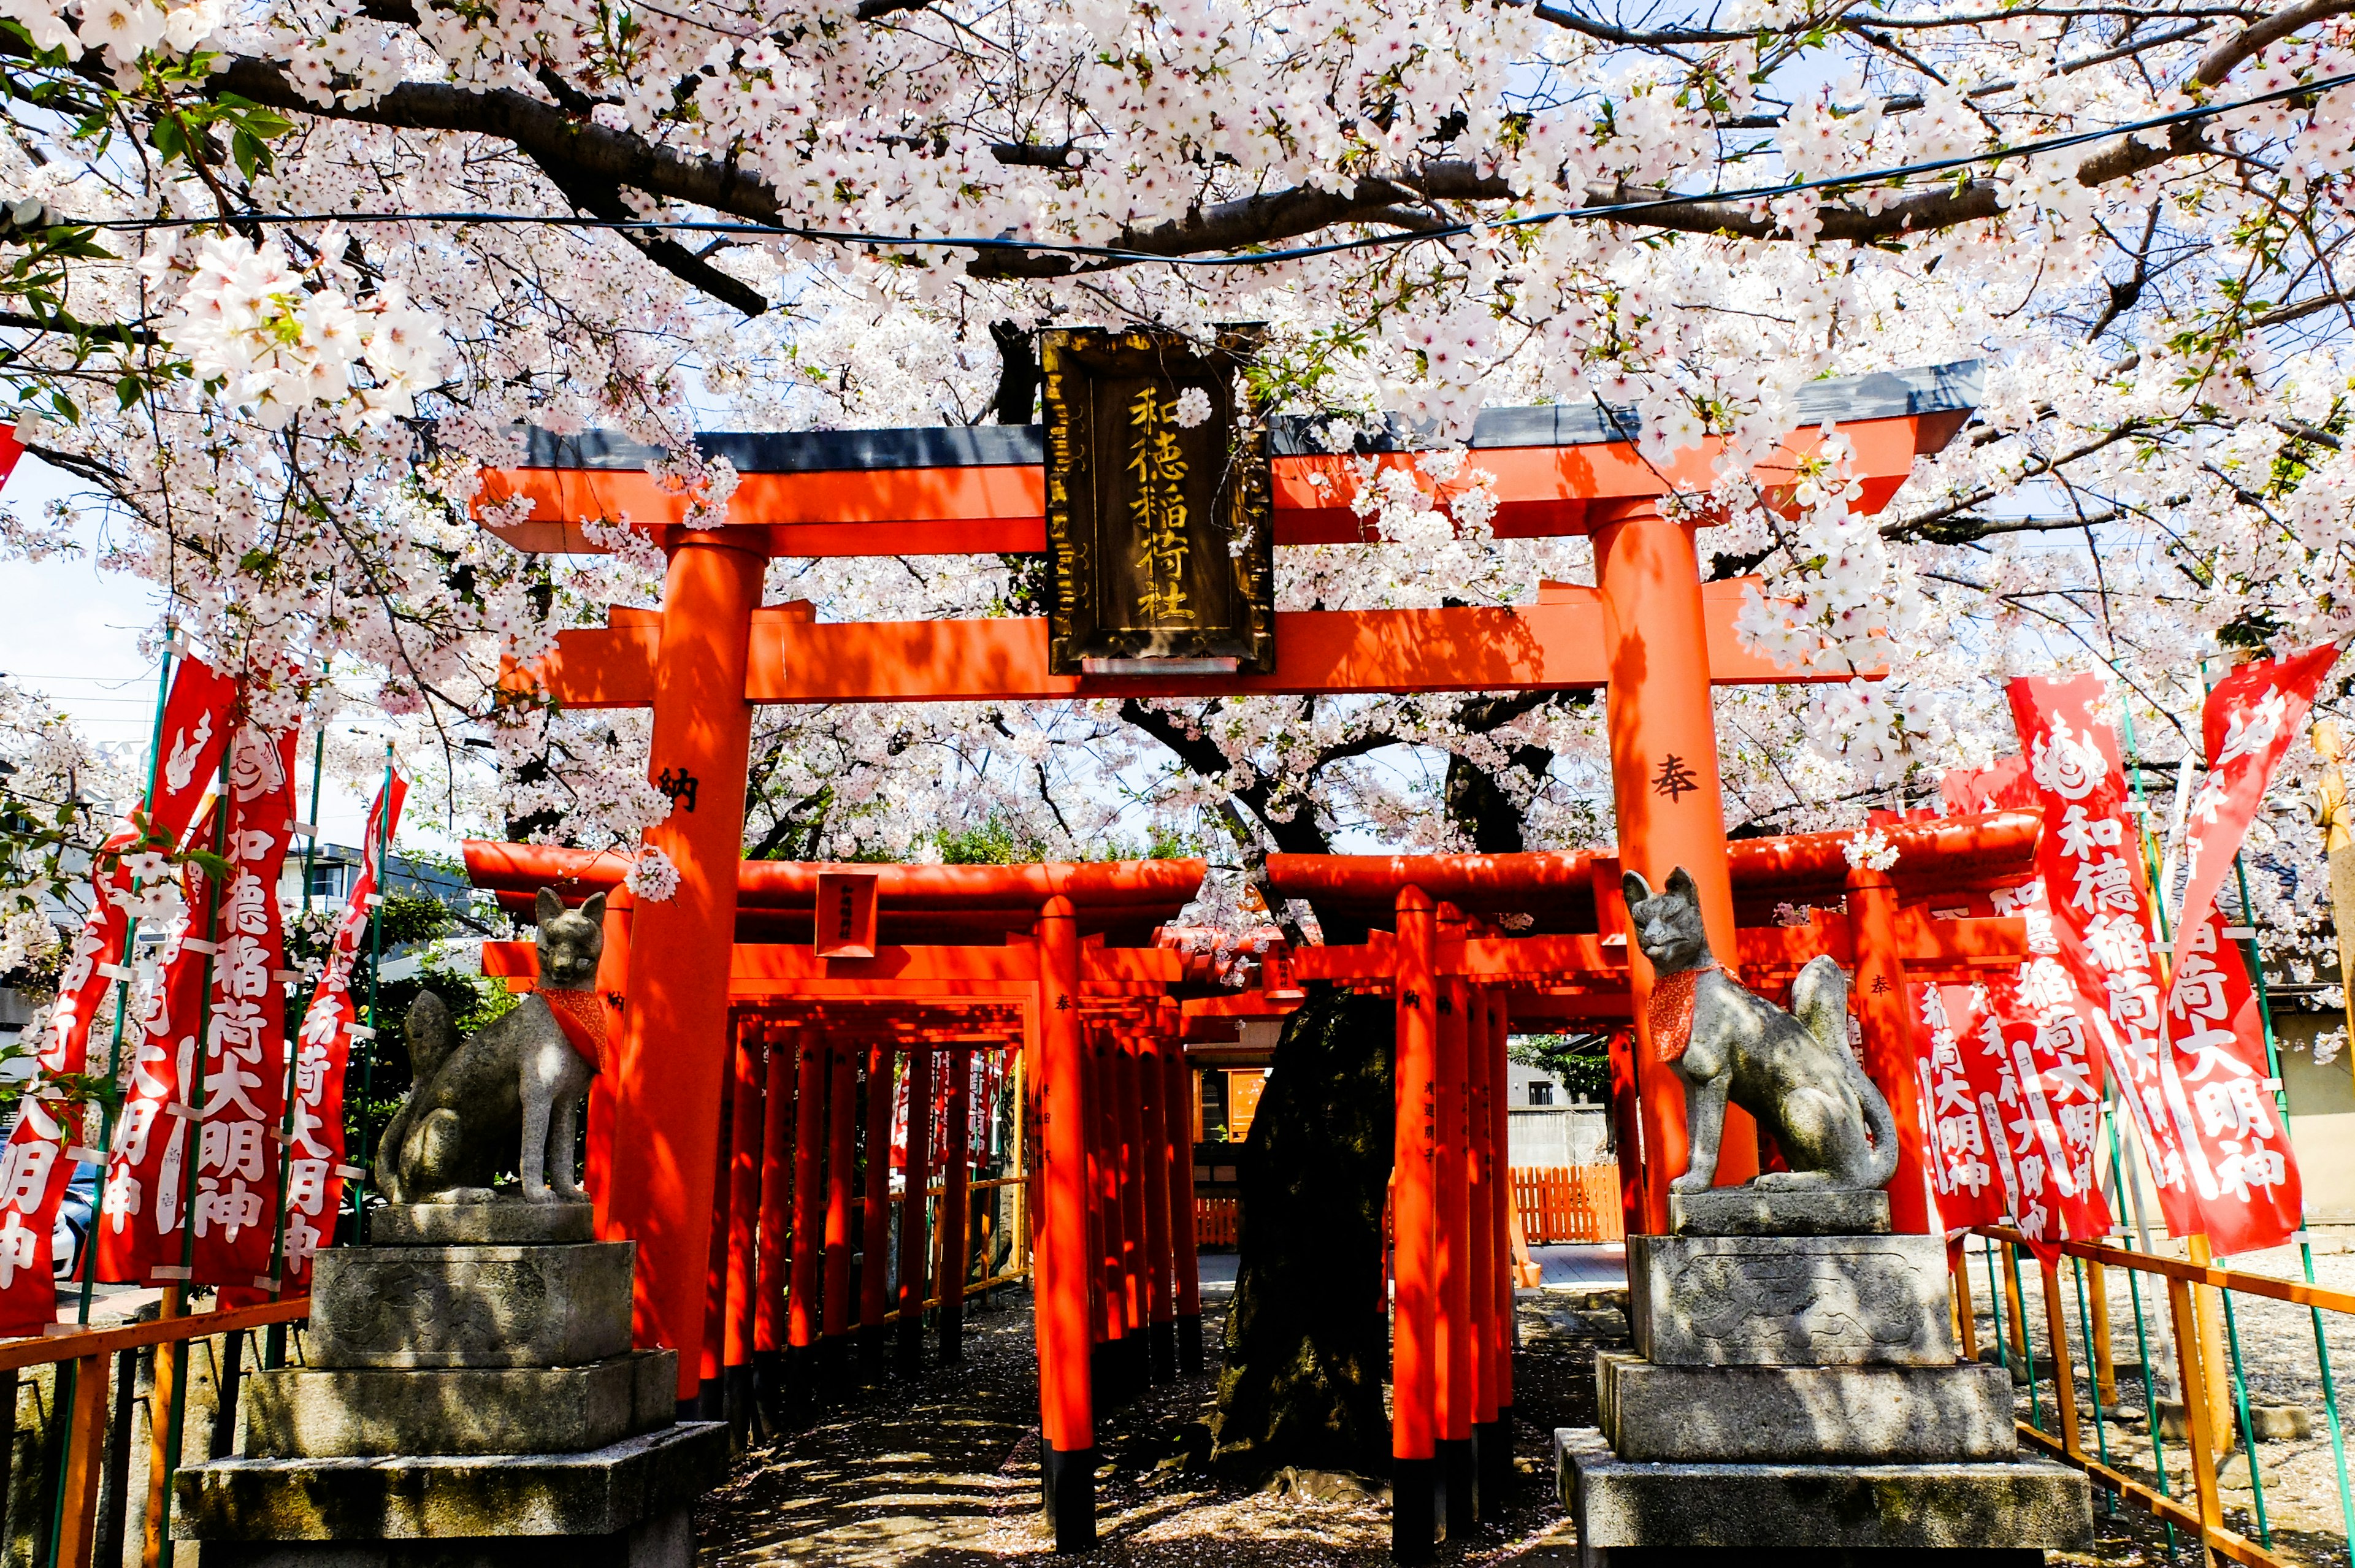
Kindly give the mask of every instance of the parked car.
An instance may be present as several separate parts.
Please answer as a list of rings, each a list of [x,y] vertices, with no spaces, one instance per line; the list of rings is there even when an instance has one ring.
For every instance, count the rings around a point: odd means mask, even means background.
[[[53,1270],[57,1281],[64,1282],[77,1277],[82,1263],[82,1249],[91,1230],[98,1189],[100,1168],[95,1162],[79,1162],[61,1202],[52,1238]]]

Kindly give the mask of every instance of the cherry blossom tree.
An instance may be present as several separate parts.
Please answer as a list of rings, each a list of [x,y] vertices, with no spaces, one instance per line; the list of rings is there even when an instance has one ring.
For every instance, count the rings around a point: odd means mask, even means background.
[[[1648,457],[1722,437],[1716,485],[1692,497],[1713,571],[1764,578],[1749,632],[1787,657],[1901,678],[1720,697],[1732,827],[1821,827],[1926,797],[1940,770],[2009,749],[1997,677],[2057,664],[2108,667],[2164,789],[2208,670],[2240,653],[2348,631],[2345,206],[2355,111],[2345,5],[1739,1],[1673,10],[1426,0],[1377,8],[1301,0],[886,0],[774,10],[755,0],[587,6],[569,0],[11,0],[6,8],[6,369],[33,451],[87,485],[83,511],[9,522],[11,548],[42,549],[108,517],[108,563],[163,583],[186,632],[257,673],[269,718],[342,700],[393,715],[445,818],[474,827],[626,843],[668,806],[634,769],[645,732],[630,715],[559,715],[495,699],[498,658],[534,656],[558,629],[657,595],[659,554],[623,517],[607,521],[601,557],[525,558],[475,526],[479,469],[511,459],[513,426],[615,426],[671,451],[666,470],[719,519],[734,476],[694,452],[690,431],[1028,419],[1027,331],[1048,322],[1269,323],[1253,389],[1267,407],[1330,416],[1336,441],[1388,411],[1434,421],[1421,467],[1357,478],[1369,543],[1284,551],[1280,592],[1289,606],[1512,603],[1592,569],[1583,541],[1497,541],[1464,429],[1482,403],[1598,400],[1637,410]],[[996,818],[1048,853],[1173,830],[1236,846],[1567,844],[1609,837],[1598,707],[1561,697],[909,708],[763,715],[750,842],[770,854],[928,853],[944,828]],[[1814,377],[1976,357],[1988,365],[1982,418],[1876,518],[1852,517],[1838,456],[1808,476],[1794,514],[1763,508],[1747,475]],[[843,617],[1009,613],[1037,592],[1032,563],[962,559],[777,562],[771,590]],[[2287,773],[2257,849],[2294,875],[2318,866]]]

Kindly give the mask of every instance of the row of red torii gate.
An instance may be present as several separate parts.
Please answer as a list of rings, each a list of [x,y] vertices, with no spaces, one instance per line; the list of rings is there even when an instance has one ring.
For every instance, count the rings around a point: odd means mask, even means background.
[[[866,1078],[866,1148],[886,1152],[892,1077],[903,1072],[916,1105],[946,1076],[944,1232],[962,1225],[972,1054],[1003,1054],[1018,1086],[1024,1225],[1033,1250],[1046,1499],[1061,1549],[1092,1544],[1096,1403],[1199,1357],[1185,1052],[1292,1009],[1311,980],[1390,995],[1397,1009],[1393,1381],[1394,1544],[1403,1558],[1429,1553],[1437,1495],[1459,1519],[1476,1499],[1475,1450],[1503,1456],[1512,1413],[1502,1058],[1508,1029],[1610,1029],[1629,1226],[1660,1229],[1668,1179],[1685,1167],[1681,1087],[1646,1045],[1649,967],[1626,942],[1619,869],[1693,874],[1712,947],[1769,995],[1819,953],[1852,966],[1866,1063],[1896,1111],[1902,1155],[1890,1191],[1900,1228],[1929,1229],[1907,987],[2018,965],[2027,946],[2019,919],[1930,920],[1925,899],[2018,880],[2032,864],[2039,819],[2018,812],[1896,827],[1894,873],[1851,868],[1843,835],[1726,841],[1710,687],[1807,679],[1743,649],[1731,629],[1744,585],[1702,581],[1693,514],[1667,515],[1668,493],[1710,486],[1714,442],[1660,467],[1640,459],[1616,422],[1548,409],[1484,411],[1472,443],[1499,496],[1498,536],[1593,535],[1596,585],[1550,584],[1518,608],[1277,613],[1273,673],[1052,674],[1042,619],[818,624],[805,605],[759,603],[770,556],[1039,550],[1046,535],[1039,427],[703,437],[742,475],[723,528],[687,528],[685,500],[645,472],[654,453],[604,438],[531,438],[526,462],[485,486],[501,534],[526,549],[588,549],[580,523],[628,516],[655,528],[670,560],[662,611],[617,611],[509,682],[571,707],[651,707],[650,773],[677,807],[645,837],[678,868],[678,891],[659,902],[629,896],[621,858],[495,843],[467,846],[474,880],[520,908],[543,885],[571,901],[610,889],[601,987],[612,1008],[617,1065],[591,1100],[589,1168],[601,1236],[636,1240],[638,1341],[680,1349],[682,1403],[774,1356],[816,1358],[896,1324],[908,1355],[932,1277],[952,1349],[964,1271],[930,1268],[919,1223],[901,1224],[897,1300],[886,1297],[889,1157],[856,1163],[859,1074]],[[1606,687],[1619,854],[1269,858],[1270,893],[1364,917],[1367,942],[1269,953],[1259,987],[1239,994],[1153,936],[1194,896],[1207,868],[1193,860],[994,867],[803,865],[741,859],[751,712],[756,704],[1525,689]],[[1800,400],[1804,426],[1754,475],[1770,497],[1786,494],[1834,421],[1852,450],[1859,510],[1876,510],[1969,417],[1976,366],[1814,383]],[[1356,539],[1346,462],[1279,432],[1272,466],[1277,545]],[[922,1211],[931,1119],[910,1116],[901,1201]],[[1731,1111],[1720,1183],[1755,1174],[1755,1138]],[[489,948],[485,968],[527,985],[529,944]],[[1405,442],[1365,441],[1377,464],[1413,469]],[[1778,906],[1838,910],[1783,924]]]

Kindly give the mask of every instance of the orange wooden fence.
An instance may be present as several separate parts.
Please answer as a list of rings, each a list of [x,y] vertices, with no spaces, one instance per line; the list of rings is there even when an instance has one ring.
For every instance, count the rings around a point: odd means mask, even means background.
[[[1614,1243],[1624,1240],[1618,1168],[1614,1165],[1511,1168],[1512,1188],[1524,1235],[1529,1245]]]
[[[1196,1200],[1197,1248],[1233,1249],[1238,1243],[1238,1200],[1231,1197],[1198,1196]]]

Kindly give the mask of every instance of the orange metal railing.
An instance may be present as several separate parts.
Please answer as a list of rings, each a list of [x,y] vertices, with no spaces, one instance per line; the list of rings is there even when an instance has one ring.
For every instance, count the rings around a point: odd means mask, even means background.
[[[2355,1293],[2092,1242],[2063,1242],[2051,1263],[2028,1256],[2027,1237],[2008,1227],[1982,1227],[1950,1276],[1964,1355],[1979,1354],[1969,1274],[1974,1254],[1987,1264],[1995,1335],[2006,1361],[2026,1360],[2030,1419],[2017,1424],[2024,1445],[2086,1472],[2097,1488],[2198,1541],[2209,1563],[2221,1558],[2256,1568],[2283,1568],[2302,1559],[2280,1553],[2279,1521],[2268,1522],[2263,1455],[2252,1432],[2250,1385],[2230,1304],[2234,1294],[2308,1309],[2319,1355],[2319,1401],[2328,1420],[2341,1513],[2355,1520],[2325,1338],[2325,1313],[2355,1315]],[[2112,1289],[2101,1277],[2107,1269],[2125,1271],[2129,1287],[2133,1354],[2111,1350]],[[2160,1369],[2171,1359],[2179,1429],[2162,1441],[2155,1406],[2164,1396]],[[2121,1432],[2112,1426],[2122,1383],[2144,1403],[2142,1431]],[[2232,1499],[2224,1497],[2223,1470],[2239,1460],[2243,1475]],[[2040,1285],[2042,1323],[2028,1307],[2023,1275]],[[2344,1561],[2348,1546],[2323,1535],[2316,1546],[2330,1558]],[[2260,1539],[2227,1524],[2227,1505]],[[2080,1409],[2079,1376],[2092,1393],[2090,1409]],[[2067,1307],[2073,1301],[2078,1320],[2073,1346]],[[2144,1321],[2146,1287],[2154,1321]]]
[[[12,1413],[20,1372],[48,1364],[58,1369],[51,1411],[55,1462],[38,1488],[35,1559],[63,1568],[91,1568],[103,1541],[108,1558],[116,1558],[131,1517],[144,1519],[143,1563],[153,1565],[169,1558],[170,1475],[181,1456],[187,1378],[186,1344],[227,1335],[239,1345],[249,1331],[306,1320],[311,1305],[306,1297],[248,1307],[166,1316],[152,1321],[59,1332],[45,1338],[0,1342],[0,1384]],[[135,1351],[154,1349],[157,1361],[149,1407],[148,1485],[136,1517],[127,1489],[133,1399],[123,1382],[136,1375]],[[234,1370],[223,1371],[218,1390],[228,1428],[233,1431],[237,1395]],[[234,1354],[224,1360],[233,1370],[243,1359]]]

